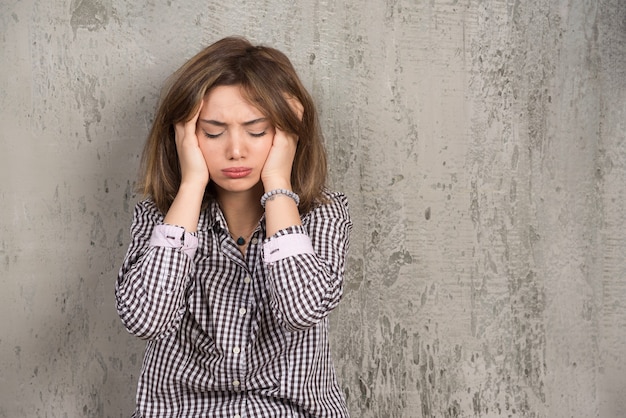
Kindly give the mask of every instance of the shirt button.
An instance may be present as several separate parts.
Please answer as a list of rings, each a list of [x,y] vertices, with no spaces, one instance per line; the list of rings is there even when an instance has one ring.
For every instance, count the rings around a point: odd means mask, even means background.
[[[233,353],[238,354],[240,353],[240,348],[238,347],[234,347],[233,349]]]
[[[246,276],[244,279],[244,283],[249,284],[251,282],[251,278],[250,276]]]
[[[235,414],[233,418],[240,418],[242,417],[238,414],[236,414],[236,416]]]
[[[240,381],[236,380],[235,379],[232,383],[234,387],[239,387],[240,383]]]
[[[239,314],[242,316],[244,316],[247,312],[246,308],[240,308],[239,310]]]
[[[258,243],[258,239],[257,238],[253,238],[251,241],[251,243],[256,245]]]

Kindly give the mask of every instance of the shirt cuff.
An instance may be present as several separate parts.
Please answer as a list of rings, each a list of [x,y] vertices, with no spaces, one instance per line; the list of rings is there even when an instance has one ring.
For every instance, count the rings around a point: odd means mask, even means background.
[[[155,225],[149,244],[156,247],[175,248],[179,248],[193,260],[198,244],[198,238],[192,234],[186,231],[183,227],[167,224]]]
[[[315,254],[309,235],[299,233],[298,233],[279,236],[265,243],[263,247],[264,259],[265,263],[272,263],[294,255],[307,254]]]

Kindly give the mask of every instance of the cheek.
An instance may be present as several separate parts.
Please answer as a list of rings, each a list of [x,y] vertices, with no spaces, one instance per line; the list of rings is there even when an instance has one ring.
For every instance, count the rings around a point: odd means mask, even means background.
[[[265,161],[267,158],[271,149],[271,147],[272,143],[270,141],[269,144],[265,144],[260,152],[260,153],[262,156],[263,161]]]
[[[267,158],[271,149],[273,141],[273,135],[268,135],[268,137],[266,138],[261,142],[257,144],[255,152],[257,153],[264,162]]]

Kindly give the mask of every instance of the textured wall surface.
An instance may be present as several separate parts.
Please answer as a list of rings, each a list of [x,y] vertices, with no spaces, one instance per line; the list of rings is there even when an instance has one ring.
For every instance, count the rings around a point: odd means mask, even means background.
[[[355,223],[344,300],[332,317],[332,339],[337,369],[354,417],[617,417],[626,411],[626,10],[622,0],[329,0],[293,1],[117,0],[0,0],[0,417],[126,417],[131,410],[143,345],[124,332],[114,311],[113,284],[127,244],[138,159],[164,78],[203,46],[226,35],[240,34],[288,53],[319,104],[330,158],[333,187],[348,194]]]

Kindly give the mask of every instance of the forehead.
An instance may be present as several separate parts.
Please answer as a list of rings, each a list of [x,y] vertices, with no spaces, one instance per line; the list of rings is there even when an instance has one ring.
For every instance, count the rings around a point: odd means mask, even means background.
[[[242,93],[240,86],[218,86],[209,91],[204,98],[201,114],[204,119],[206,116],[217,117],[260,117],[264,114],[248,100]]]

